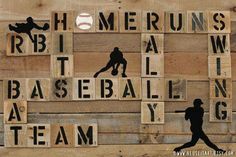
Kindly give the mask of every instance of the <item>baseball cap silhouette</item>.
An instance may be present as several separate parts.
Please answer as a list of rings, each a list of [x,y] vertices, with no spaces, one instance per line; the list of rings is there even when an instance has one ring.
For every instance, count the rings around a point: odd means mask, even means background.
[[[202,100],[199,98],[198,98],[194,100],[193,104],[195,105],[199,105],[203,104]]]

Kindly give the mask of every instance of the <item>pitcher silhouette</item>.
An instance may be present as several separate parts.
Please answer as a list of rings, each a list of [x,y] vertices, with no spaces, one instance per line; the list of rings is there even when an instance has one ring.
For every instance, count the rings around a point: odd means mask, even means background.
[[[47,23],[45,23],[43,27],[41,27],[35,23],[34,22],[33,18],[31,17],[29,17],[26,19],[27,23],[16,23],[15,26],[14,26],[10,24],[9,25],[9,30],[14,31],[18,33],[26,33],[28,35],[32,42],[34,42],[33,38],[31,34],[32,29],[45,30],[49,29],[49,24]]]
[[[127,62],[123,56],[122,52],[120,51],[118,47],[115,47],[113,51],[112,51],[110,55],[110,59],[107,64],[107,65],[97,72],[95,73],[94,77],[96,78],[101,72],[105,72],[106,71],[112,67],[112,72],[110,73],[114,76],[116,76],[118,73],[118,69],[121,63],[123,66],[122,78],[123,77],[127,77],[127,75],[125,74],[127,63]]]
[[[227,151],[218,148],[215,144],[212,143],[202,129],[203,120],[204,110],[201,106],[203,103],[201,99],[195,99],[193,103],[194,105],[194,107],[190,107],[185,110],[185,120],[191,119],[190,120],[191,125],[190,129],[192,133],[192,138],[190,142],[188,142],[181,146],[174,149],[175,152],[178,152],[185,148],[191,147],[195,145],[199,139],[202,139],[205,143],[205,144],[219,153],[224,153]]]

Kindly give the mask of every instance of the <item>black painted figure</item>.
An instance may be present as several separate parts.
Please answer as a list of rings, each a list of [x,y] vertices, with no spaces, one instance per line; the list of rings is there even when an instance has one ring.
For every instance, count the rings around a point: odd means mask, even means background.
[[[113,51],[112,51],[110,55],[110,59],[106,66],[102,68],[102,69],[95,73],[94,77],[96,78],[100,73],[106,71],[112,67],[112,72],[110,73],[114,76],[116,76],[118,73],[118,69],[121,63],[123,66],[122,78],[123,77],[127,77],[127,75],[125,74],[127,63],[127,62],[123,56],[122,52],[120,51],[118,47],[115,47]]]
[[[202,139],[205,143],[205,144],[213,149],[219,153],[225,153],[225,151],[221,149],[219,149],[216,145],[212,143],[202,129],[203,121],[204,110],[201,106],[203,103],[201,99],[195,99],[193,103],[194,105],[194,107],[190,107],[185,110],[185,120],[190,120],[191,125],[190,129],[192,133],[192,138],[190,142],[188,142],[181,146],[174,149],[175,152],[178,152],[185,148],[191,147],[195,145],[199,139]]]
[[[14,27],[13,25],[9,24],[9,30],[14,31],[18,33],[26,33],[28,35],[32,42],[34,41],[32,36],[31,33],[32,29],[45,30],[49,29],[49,24],[47,23],[45,23],[43,27],[38,26],[35,22],[34,24],[34,21],[32,17],[29,17],[26,19],[27,23],[16,23]]]

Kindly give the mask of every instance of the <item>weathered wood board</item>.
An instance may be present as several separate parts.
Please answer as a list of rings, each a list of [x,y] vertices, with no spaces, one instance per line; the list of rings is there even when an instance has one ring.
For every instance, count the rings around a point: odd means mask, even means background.
[[[16,153],[19,157],[23,157],[27,154],[31,154],[36,157],[44,156],[45,155],[49,155],[53,157],[63,157],[68,154],[72,157],[82,157],[88,155],[92,157],[101,156],[113,157],[114,156],[142,156],[144,155],[152,157],[161,157],[172,156],[173,154],[172,150],[179,145],[176,144],[164,144],[160,145],[103,145],[98,148],[91,149],[85,148],[81,148],[78,152],[78,148],[60,148],[62,149],[54,148],[48,150],[46,149],[11,149],[11,153],[9,153],[9,149],[5,148],[0,148],[0,154],[6,154],[10,157],[14,157]],[[230,150],[235,150],[235,144],[231,144],[219,143],[220,146],[227,150],[231,155]],[[203,144],[198,144],[195,148],[200,151],[204,151],[208,148]],[[203,157],[206,155],[199,155],[199,157]],[[194,149],[187,149],[189,151]]]

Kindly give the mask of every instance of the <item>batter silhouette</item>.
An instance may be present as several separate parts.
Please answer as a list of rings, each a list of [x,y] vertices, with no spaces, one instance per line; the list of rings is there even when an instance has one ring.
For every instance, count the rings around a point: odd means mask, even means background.
[[[205,144],[219,153],[223,154],[223,153],[227,152],[225,150],[219,149],[216,145],[212,143],[202,129],[203,121],[204,110],[201,106],[203,103],[201,99],[195,99],[193,103],[194,105],[194,107],[190,107],[185,110],[185,120],[191,119],[190,120],[191,125],[190,129],[192,133],[192,138],[190,142],[188,142],[181,146],[174,149],[175,152],[178,152],[185,148],[191,147],[195,145],[199,139],[202,139],[205,143]]]
[[[127,77],[127,75],[125,74],[127,63],[127,62],[123,56],[122,52],[120,51],[118,47],[115,47],[113,51],[112,51],[110,55],[110,59],[106,66],[102,68],[102,69],[95,73],[94,77],[96,78],[101,72],[104,72],[111,68],[112,68],[112,70],[111,74],[114,76],[116,76],[118,73],[118,69],[121,63],[123,66],[122,78],[123,77]]]
[[[32,42],[34,42],[33,38],[31,34],[32,29],[45,30],[49,29],[49,24],[47,23],[45,23],[43,27],[41,27],[35,23],[34,22],[33,18],[31,17],[29,17],[26,19],[27,23],[16,23],[15,26],[14,26],[10,24],[9,25],[9,30],[14,31],[18,33],[26,33],[28,35]]]

